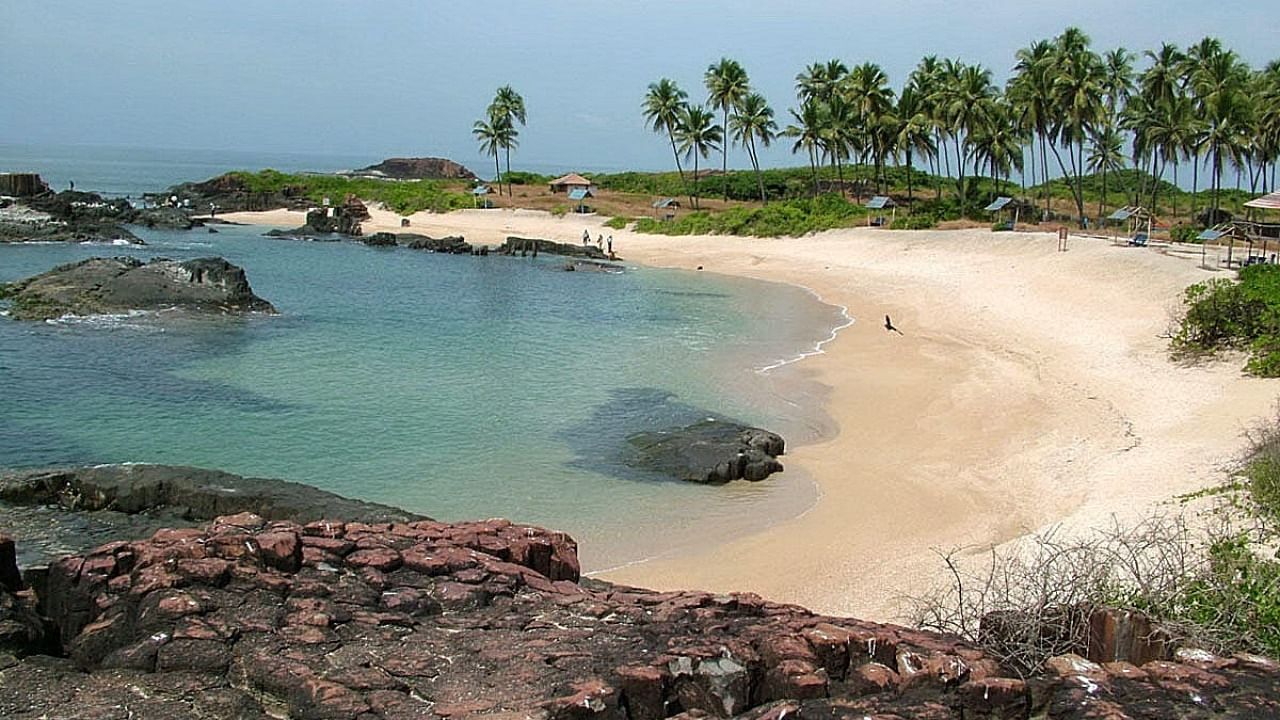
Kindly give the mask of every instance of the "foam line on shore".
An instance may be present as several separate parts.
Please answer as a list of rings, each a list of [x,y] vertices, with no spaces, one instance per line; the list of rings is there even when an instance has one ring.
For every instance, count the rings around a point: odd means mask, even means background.
[[[782,360],[757,369],[756,372],[760,374],[766,374],[776,369],[805,359],[817,355],[825,354],[824,346],[837,338],[839,332],[853,325],[856,321],[849,313],[847,306],[839,303],[838,307],[844,322],[832,329],[828,337],[818,342],[812,350],[803,352],[794,357]],[[827,304],[820,294],[811,288],[803,285],[796,285],[812,295],[820,302]]]

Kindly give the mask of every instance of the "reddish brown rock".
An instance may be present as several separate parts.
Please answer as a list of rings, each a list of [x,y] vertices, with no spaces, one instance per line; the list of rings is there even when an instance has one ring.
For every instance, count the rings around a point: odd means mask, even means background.
[[[287,572],[293,572],[300,568],[302,563],[302,545],[297,533],[276,531],[258,534],[253,538],[261,555],[262,560],[270,567]]]

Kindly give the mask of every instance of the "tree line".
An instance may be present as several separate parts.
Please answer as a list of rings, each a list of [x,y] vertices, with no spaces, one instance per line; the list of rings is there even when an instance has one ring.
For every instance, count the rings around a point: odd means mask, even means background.
[[[667,137],[692,205],[698,207],[699,161],[718,150],[726,171],[728,146],[744,147],[757,177],[762,202],[767,200],[756,151],[781,136],[793,139],[792,152],[808,156],[815,195],[821,193],[818,166],[830,165],[844,194],[844,170],[851,160],[872,168],[877,190],[884,184],[886,163],[906,164],[909,200],[914,197],[911,171],[916,161],[926,163],[935,177],[935,196],[942,197],[941,177],[950,178],[962,207],[971,200],[974,177],[1009,182],[1014,170],[1041,187],[1047,211],[1049,179],[1064,178],[1080,222],[1085,223],[1085,174],[1102,175],[1102,203],[1107,199],[1107,176],[1133,165],[1141,186],[1125,188],[1129,196],[1155,207],[1164,175],[1171,169],[1175,186],[1180,163],[1192,162],[1194,196],[1204,167],[1213,196],[1213,216],[1217,218],[1224,171],[1232,168],[1253,193],[1274,189],[1280,146],[1280,60],[1256,71],[1216,38],[1206,38],[1184,50],[1170,43],[1142,53],[1147,67],[1135,71],[1138,56],[1122,47],[1098,53],[1084,32],[1073,26],[1054,38],[1037,41],[1017,51],[1012,76],[1001,89],[988,68],[954,59],[925,56],[896,93],[880,65],[868,62],[850,68],[838,59],[810,64],[794,79],[798,106],[789,110],[793,122],[779,131],[770,103],[752,88],[740,63],[726,57],[706,69],[706,103],[690,103],[688,94],[667,77],[650,84],[642,105],[648,128]],[[694,183],[687,183],[682,159],[693,162]]]

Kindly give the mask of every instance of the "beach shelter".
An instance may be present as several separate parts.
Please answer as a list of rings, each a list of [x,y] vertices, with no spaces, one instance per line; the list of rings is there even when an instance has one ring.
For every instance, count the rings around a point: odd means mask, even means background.
[[[1128,206],[1118,209],[1108,216],[1104,220],[1118,225],[1123,224],[1127,225],[1128,244],[1132,246],[1144,246],[1148,243],[1153,226],[1153,217],[1149,211],[1140,206]]]
[[[595,197],[590,188],[580,188],[571,189],[568,193],[568,199],[577,202],[578,206],[576,212],[581,213],[587,213],[585,202],[585,198]]]
[[[1280,190],[1251,200],[1244,203],[1245,207],[1274,210],[1280,210]]]
[[[995,224],[1000,213],[1008,211],[1012,213],[1007,222],[1001,223],[994,229],[1001,230],[1013,230],[1016,225],[1018,217],[1018,206],[1013,202],[1013,198],[1004,196],[1000,196],[983,209],[985,211],[993,214],[993,225]]]
[[[552,193],[569,193],[576,189],[585,189],[593,193],[596,189],[594,185],[591,181],[579,174],[575,173],[570,173],[553,180],[549,183],[549,188]]]
[[[680,202],[673,198],[668,197],[658,199],[653,202],[652,206],[655,211],[655,215],[661,214],[663,220],[669,221],[675,218],[675,210],[680,209]]]
[[[882,212],[886,208],[891,209],[893,218],[896,218],[896,204],[889,196],[874,196],[864,205],[867,209]],[[883,215],[874,213],[868,215],[868,226],[874,225],[881,226],[885,224],[885,219]]]
[[[488,208],[490,204],[486,196],[491,193],[491,189],[485,185],[477,185],[471,192],[473,199],[473,205],[478,208]]]

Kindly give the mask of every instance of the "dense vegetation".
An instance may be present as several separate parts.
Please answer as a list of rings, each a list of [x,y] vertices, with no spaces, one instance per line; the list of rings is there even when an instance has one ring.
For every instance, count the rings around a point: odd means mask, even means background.
[[[1186,290],[1184,298],[1185,309],[1173,338],[1174,353],[1185,355],[1208,353],[1230,348],[1249,349],[1250,355],[1246,370],[1257,375],[1272,377],[1280,376],[1280,265],[1260,264],[1242,268],[1238,281],[1215,279],[1193,285]]]
[[[673,235],[719,234],[762,237],[799,236],[812,232],[860,224],[867,215],[867,210],[836,195],[824,195],[816,198],[790,200],[758,207],[736,207],[716,213],[701,211],[690,212],[670,221],[661,221],[650,218],[642,218],[635,223],[636,232]]]
[[[409,214],[422,210],[437,212],[473,207],[473,200],[470,195],[450,190],[451,184],[445,181],[422,180],[418,181],[398,181],[348,177],[333,175],[289,174],[269,169],[254,173],[243,171],[228,173],[252,193],[283,193],[297,197],[305,197],[318,204],[326,197],[339,201],[351,194],[364,200],[383,203],[390,209],[401,214]]]
[[[1193,192],[1186,207],[1189,215],[1203,207],[1196,192],[1203,178],[1211,190],[1205,205],[1217,210],[1223,203],[1223,177],[1234,171],[1237,186],[1257,193],[1275,185],[1275,164],[1280,152],[1280,62],[1255,71],[1214,38],[1206,38],[1184,50],[1170,44],[1142,53],[1148,67],[1136,73],[1137,56],[1122,47],[1099,54],[1082,31],[1070,27],[1056,38],[1037,41],[1017,52],[1014,75],[1002,89],[993,83],[989,69],[955,60],[926,56],[896,93],[879,65],[866,63],[850,68],[838,59],[811,64],[795,77],[799,107],[789,110],[793,123],[779,131],[771,107],[751,88],[745,69],[727,57],[707,68],[705,80],[707,110],[666,77],[650,85],[642,107],[650,127],[670,143],[677,170],[675,178],[617,177],[613,181],[637,192],[689,197],[695,210],[701,195],[712,189],[727,198],[747,199],[750,179],[759,199],[795,197],[804,187],[821,194],[820,168],[828,167],[838,192],[844,193],[854,164],[877,192],[894,185],[888,165],[905,165],[908,197],[922,185],[911,171],[917,162],[930,168],[937,198],[944,177],[965,208],[982,189],[966,182],[973,177],[989,178],[993,187],[1017,173],[1030,178],[1033,195],[1048,205],[1051,197],[1065,192],[1082,224],[1096,202],[1101,217],[1112,200],[1155,207],[1164,199],[1177,198],[1178,165],[1191,160]],[[792,151],[808,156],[809,183],[795,182],[783,172],[759,171],[755,149],[783,136],[793,140]],[[697,162],[717,151],[724,159],[733,144],[746,149],[755,177],[699,177]],[[686,174],[682,159],[695,163],[692,178]],[[1173,184],[1164,182],[1171,169]]]

